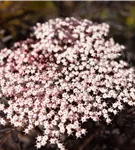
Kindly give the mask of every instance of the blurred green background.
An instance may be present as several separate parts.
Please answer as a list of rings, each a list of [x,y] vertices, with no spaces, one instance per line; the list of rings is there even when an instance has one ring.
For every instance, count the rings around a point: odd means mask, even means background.
[[[100,22],[105,22],[109,24],[111,28],[110,29],[110,35],[114,37],[115,41],[116,41],[122,44],[126,45],[127,48],[129,52],[134,52],[135,42],[135,2],[109,1],[99,2],[101,1],[95,2],[97,1],[20,1],[16,2],[12,1],[0,1],[0,48],[10,45],[16,41],[24,39],[29,35],[30,28],[38,22],[44,22],[50,19],[58,17],[67,17],[71,16],[79,18],[86,18],[93,21]]]

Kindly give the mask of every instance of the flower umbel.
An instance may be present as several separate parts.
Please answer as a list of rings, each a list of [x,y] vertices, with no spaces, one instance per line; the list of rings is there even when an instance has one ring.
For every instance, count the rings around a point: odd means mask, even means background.
[[[126,103],[130,105],[135,105],[133,99],[135,96],[135,91],[134,87],[135,83],[135,79],[134,68],[130,67],[123,59],[118,59],[118,57],[122,56],[121,52],[124,47],[114,42],[112,38],[107,38],[109,27],[106,23],[97,24],[85,19],[83,20],[78,20],[74,18],[70,18],[60,19],[58,18],[42,24],[38,23],[33,29],[33,32],[30,37],[24,41],[16,42],[11,49],[6,48],[1,50],[0,55],[0,97],[6,97],[9,106],[0,103],[0,110],[5,113],[9,122],[16,127],[18,126],[25,127],[25,132],[26,134],[36,126],[42,126],[43,131],[43,135],[37,137],[37,149],[49,142],[52,144],[57,144],[59,149],[63,150],[64,147],[60,140],[60,135],[66,133],[69,135],[74,134],[78,138],[85,134],[86,130],[81,128],[81,123],[85,122],[89,119],[97,121],[102,118],[109,124],[111,121],[110,115],[113,114],[115,115],[123,109],[123,104]],[[5,125],[5,119],[1,118],[0,123]]]

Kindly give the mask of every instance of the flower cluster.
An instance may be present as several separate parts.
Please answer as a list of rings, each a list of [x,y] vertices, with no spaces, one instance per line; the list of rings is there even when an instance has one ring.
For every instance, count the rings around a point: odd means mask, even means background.
[[[124,47],[115,43],[113,39],[107,37],[109,29],[109,27],[106,23],[98,24],[94,23],[88,20],[78,20],[74,18],[70,18],[60,19],[58,18],[42,24],[39,23],[33,28],[33,32],[30,37],[24,41],[16,42],[12,48],[6,48],[1,50],[0,55],[0,97],[5,97],[7,100],[7,104],[0,103],[0,110],[4,112],[9,122],[16,127],[25,127],[24,133],[28,134],[30,130],[31,130],[37,126],[41,127],[43,131],[43,135],[40,135],[36,138],[37,142],[37,149],[49,142],[51,144],[57,144],[59,149],[63,150],[64,147],[60,140],[61,133],[70,135],[75,134],[76,137],[79,138],[86,133],[86,129],[81,128],[81,124],[90,119],[94,121],[104,120],[108,123],[110,123],[112,114],[116,115],[119,111],[123,109],[123,104],[126,103],[130,105],[135,105],[134,99],[135,95],[135,91],[134,87],[135,83],[135,79],[134,68],[130,67],[123,59],[119,59],[122,55],[122,50]],[[7,123],[2,117],[0,123],[4,125]]]

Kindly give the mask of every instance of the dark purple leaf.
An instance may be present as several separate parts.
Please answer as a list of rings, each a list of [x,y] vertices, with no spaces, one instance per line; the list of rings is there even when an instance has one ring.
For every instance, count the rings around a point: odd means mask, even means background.
[[[4,129],[0,129],[0,134],[3,133],[7,132],[8,131],[12,129],[9,128],[2,128]]]
[[[11,131],[11,137],[14,142],[17,143],[19,142],[18,133],[15,129]]]

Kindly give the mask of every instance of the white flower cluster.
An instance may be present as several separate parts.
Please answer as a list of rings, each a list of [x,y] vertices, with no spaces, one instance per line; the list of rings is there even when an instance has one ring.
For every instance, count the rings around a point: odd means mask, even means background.
[[[68,135],[75,134],[76,137],[79,138],[86,133],[86,130],[81,128],[81,124],[85,122],[89,119],[96,121],[103,119],[108,123],[112,122],[110,117],[113,113],[115,115],[123,109],[123,104],[126,103],[130,105],[135,105],[134,99],[135,95],[135,79],[134,68],[128,66],[128,64],[123,60],[118,58],[121,56],[121,52],[124,47],[116,44],[112,38],[110,39],[107,38],[109,27],[106,23],[98,24],[94,23],[88,20],[78,20],[74,18],[70,18],[60,19],[58,18],[42,24],[38,23],[34,28],[31,37],[24,41],[15,43],[11,49],[6,48],[1,50],[0,55],[0,97],[6,97],[9,106],[0,103],[0,110],[5,113],[9,122],[16,127],[25,127],[24,133],[28,134],[30,130],[37,126],[42,127],[43,131],[43,135],[39,135],[37,138],[37,149],[49,142],[52,144],[57,144],[59,149],[63,150],[65,149],[60,140],[60,135],[67,133]],[[7,123],[2,117],[0,123],[4,125]]]

